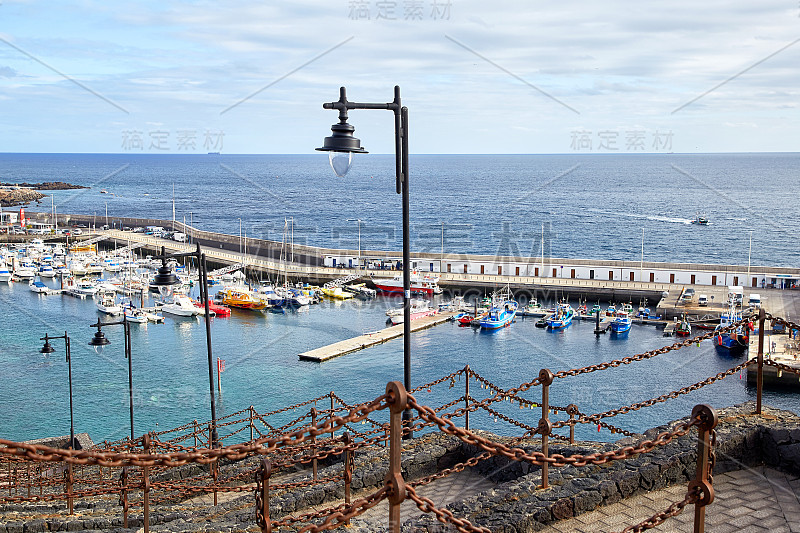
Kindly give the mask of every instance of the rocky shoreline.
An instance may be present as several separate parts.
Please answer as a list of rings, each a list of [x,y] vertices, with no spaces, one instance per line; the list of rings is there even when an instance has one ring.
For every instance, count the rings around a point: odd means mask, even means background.
[[[0,183],[0,188],[21,188],[39,190],[60,190],[83,189],[91,188],[86,186],[72,184],[59,181],[54,182],[29,183],[27,182],[19,183]]]
[[[61,182],[26,183],[0,183],[0,206],[5,207],[9,207],[23,205],[33,202],[38,202],[47,196],[37,191],[58,190],[85,189],[89,187]]]
[[[9,207],[27,204],[34,201],[38,202],[47,195],[45,195],[33,189],[4,189],[0,188],[0,205],[4,207]]]

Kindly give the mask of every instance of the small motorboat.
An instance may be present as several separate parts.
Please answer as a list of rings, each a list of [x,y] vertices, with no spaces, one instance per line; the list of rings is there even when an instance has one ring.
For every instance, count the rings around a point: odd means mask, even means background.
[[[695,216],[696,217],[692,220],[692,224],[701,225],[708,225],[710,222],[708,217],[704,215],[702,215],[698,212]]]
[[[574,315],[574,310],[569,303],[560,303],[557,308],[556,311],[547,322],[547,327],[552,330],[561,329],[565,329],[571,325]]]
[[[355,295],[354,293],[343,289],[342,287],[322,287],[323,294],[332,298],[342,300],[352,299]]]
[[[124,310],[124,315],[125,319],[129,322],[138,323],[146,323],[149,321],[148,317],[148,313],[140,309],[130,306],[126,306]]]
[[[226,306],[209,301],[209,311],[213,313],[215,316],[222,317],[231,317],[231,309]],[[201,314],[204,313],[204,303],[200,301],[194,301],[194,305],[201,310]]]
[[[196,308],[192,300],[185,296],[178,295],[173,297],[172,301],[168,303],[164,303],[161,307],[162,312],[176,316],[189,317],[204,313]]]
[[[418,300],[411,300],[410,319],[412,321],[423,317],[435,315],[438,312],[437,309],[431,308],[428,302],[423,300]],[[404,313],[402,307],[399,313],[390,314],[390,320],[393,325],[403,324],[404,320]]]
[[[100,312],[114,316],[123,314],[123,309],[121,305],[116,302],[115,292],[106,290],[98,293],[95,303],[97,308]]]
[[[42,282],[38,281],[31,280],[29,283],[30,290],[36,293],[43,294],[48,294],[50,291],[49,287]]]

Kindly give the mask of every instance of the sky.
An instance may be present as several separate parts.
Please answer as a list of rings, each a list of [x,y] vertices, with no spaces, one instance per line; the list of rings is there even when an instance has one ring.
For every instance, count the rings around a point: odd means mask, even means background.
[[[350,101],[388,103],[397,84],[409,112],[410,153],[534,153],[753,152],[798,151],[799,128],[800,3],[796,0],[631,2],[627,1],[394,0],[188,1],[0,0],[0,152],[200,153],[311,154],[329,132],[337,113],[322,109],[322,103],[337,100],[340,86],[346,86]],[[350,121],[366,149],[374,153],[393,153],[393,121],[390,111],[351,111]]]

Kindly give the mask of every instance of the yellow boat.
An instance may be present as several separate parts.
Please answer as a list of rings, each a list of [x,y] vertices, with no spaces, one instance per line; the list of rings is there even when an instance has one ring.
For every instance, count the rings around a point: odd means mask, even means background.
[[[97,253],[97,245],[95,244],[84,245],[80,243],[76,243],[69,246],[69,251],[75,253],[85,252],[86,253]]]
[[[264,301],[255,297],[247,290],[235,289],[228,287],[220,291],[223,304],[232,307],[247,309],[259,310],[264,309],[268,304]]]
[[[354,294],[344,290],[340,287],[328,288],[324,287],[320,290],[327,296],[338,299],[344,300],[353,298]]]

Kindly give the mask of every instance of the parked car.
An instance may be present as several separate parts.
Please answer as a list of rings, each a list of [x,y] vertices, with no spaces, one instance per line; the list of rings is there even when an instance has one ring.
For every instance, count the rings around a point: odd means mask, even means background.
[[[700,294],[698,297],[698,306],[708,306],[708,296],[704,294]]]

